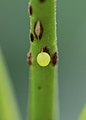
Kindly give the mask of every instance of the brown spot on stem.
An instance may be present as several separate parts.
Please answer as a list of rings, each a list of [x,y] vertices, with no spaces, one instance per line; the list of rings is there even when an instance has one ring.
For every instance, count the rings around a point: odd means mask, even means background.
[[[28,51],[27,56],[27,63],[30,65],[32,65],[32,53],[31,52],[29,53]]]
[[[34,36],[31,32],[30,35],[30,39],[32,43],[34,40]]]
[[[53,65],[57,65],[56,64],[58,61],[58,56],[56,51],[52,56],[51,59]]]
[[[43,52],[46,52],[50,55],[49,49],[46,45],[43,49]]]
[[[32,7],[29,3],[28,5],[28,12],[32,17],[33,11]]]
[[[46,0],[39,0],[40,2],[44,2]]]
[[[41,39],[43,34],[43,26],[41,22],[41,21],[38,20],[38,22],[37,20],[34,26],[34,32],[37,39]]]
[[[38,90],[41,90],[43,88],[40,86],[38,86]]]

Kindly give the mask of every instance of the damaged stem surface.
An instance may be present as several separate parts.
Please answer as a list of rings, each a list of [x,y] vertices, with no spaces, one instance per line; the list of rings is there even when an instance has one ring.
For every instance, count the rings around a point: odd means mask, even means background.
[[[56,34],[56,0],[30,0],[29,6],[30,24],[30,49],[28,59],[29,63],[31,63],[30,66],[30,70],[29,89],[29,120],[59,120],[58,101],[58,77],[57,72],[58,66],[57,64],[58,60]],[[51,59],[49,64],[48,65],[44,67],[40,66],[37,62],[37,57],[40,52],[45,52],[49,54],[50,58]]]

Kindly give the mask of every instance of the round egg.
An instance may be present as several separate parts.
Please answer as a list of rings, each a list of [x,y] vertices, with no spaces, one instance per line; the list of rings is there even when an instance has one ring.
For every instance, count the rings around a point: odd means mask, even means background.
[[[38,54],[37,58],[37,62],[40,66],[44,67],[48,65],[49,65],[50,61],[50,55],[49,54],[45,52],[42,52]]]

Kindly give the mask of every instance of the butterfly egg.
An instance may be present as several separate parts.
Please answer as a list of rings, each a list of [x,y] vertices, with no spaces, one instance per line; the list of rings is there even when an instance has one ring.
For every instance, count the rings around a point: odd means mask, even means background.
[[[38,54],[37,58],[37,62],[40,66],[44,67],[48,65],[50,62],[50,55],[49,54],[45,52],[42,52]]]

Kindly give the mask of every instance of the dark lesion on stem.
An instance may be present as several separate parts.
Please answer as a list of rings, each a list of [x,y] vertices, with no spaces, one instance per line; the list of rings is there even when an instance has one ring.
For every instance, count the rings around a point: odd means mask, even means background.
[[[28,4],[28,12],[30,15],[31,17],[33,13],[33,10],[31,4]]]
[[[44,0],[39,0],[39,2],[41,2],[42,3],[46,1]]]
[[[39,91],[40,90],[43,88],[40,86],[37,87]]]
[[[29,52],[27,54],[27,63],[30,65],[32,65],[32,54],[33,53]]]
[[[37,20],[34,25],[34,32],[36,39],[40,39],[39,40],[42,38],[43,32],[43,26],[41,21],[39,20]]]
[[[51,61],[54,67],[57,63],[58,61],[58,55],[56,51],[51,57]]]
[[[34,36],[31,32],[30,35],[30,39],[32,43],[34,40]]]
[[[44,52],[48,53],[50,55],[49,49],[46,45],[42,50]]]

